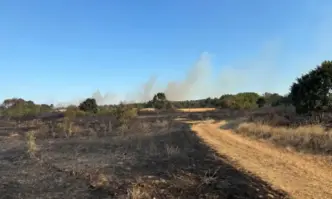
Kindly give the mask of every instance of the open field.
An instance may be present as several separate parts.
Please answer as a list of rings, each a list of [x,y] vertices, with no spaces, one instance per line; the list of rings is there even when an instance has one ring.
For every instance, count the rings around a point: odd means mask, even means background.
[[[332,184],[328,177],[331,167],[326,163],[327,158],[309,155],[300,155],[294,152],[277,148],[268,143],[258,142],[241,136],[230,130],[219,130],[221,123],[210,121],[233,120],[243,122],[247,121],[247,113],[242,111],[218,110],[209,111],[190,113],[183,112],[140,115],[124,125],[120,125],[112,116],[85,116],[68,121],[60,118],[49,120],[37,120],[20,122],[9,120],[0,120],[0,195],[4,198],[129,198],[137,199],[154,198],[299,198],[311,198],[315,195],[327,198],[331,192],[329,188]],[[222,128],[235,128],[238,124],[229,123]]]

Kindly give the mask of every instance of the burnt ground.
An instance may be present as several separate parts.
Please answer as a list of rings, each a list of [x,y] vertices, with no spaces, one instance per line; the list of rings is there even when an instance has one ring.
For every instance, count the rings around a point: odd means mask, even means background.
[[[50,127],[49,123],[35,121],[33,125],[18,125],[12,121],[0,121],[0,199],[21,198],[32,199],[41,198],[45,199],[52,198],[148,198],[278,198],[287,198],[286,194],[278,190],[274,190],[267,184],[253,175],[238,170],[224,157],[219,156],[202,142],[191,129],[189,124],[178,121],[173,117],[168,115],[167,117],[141,117],[131,122],[125,127],[115,127],[109,128],[107,118],[100,119],[96,118],[81,119],[80,122],[76,122],[75,131],[71,136],[54,136],[61,130]],[[37,138],[36,142],[38,150],[34,158],[28,155],[25,133],[30,130],[35,130]],[[188,117],[194,117],[194,115],[183,114]]]

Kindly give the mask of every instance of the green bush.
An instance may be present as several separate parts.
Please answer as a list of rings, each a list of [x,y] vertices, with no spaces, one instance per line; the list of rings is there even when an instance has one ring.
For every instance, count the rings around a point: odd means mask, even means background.
[[[118,121],[119,121],[120,125],[122,125],[126,124],[133,118],[137,116],[137,108],[134,108],[128,105],[121,104],[115,108],[115,116]]]
[[[85,112],[96,113],[98,112],[98,106],[95,99],[91,98],[87,98],[86,100],[82,102],[79,106],[79,109]]]
[[[53,111],[53,107],[52,105],[42,104],[35,104],[34,102],[25,100],[20,98],[11,98],[13,99],[8,99],[4,100],[1,107],[2,113],[2,115],[13,117],[31,116],[35,116],[41,113],[49,112]]]

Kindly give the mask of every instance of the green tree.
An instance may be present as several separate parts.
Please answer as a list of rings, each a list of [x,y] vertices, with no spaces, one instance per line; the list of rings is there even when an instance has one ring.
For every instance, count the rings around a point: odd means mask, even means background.
[[[172,108],[172,104],[168,101],[165,94],[160,92],[155,95],[154,96],[151,102],[149,103],[151,104],[153,108],[160,109],[170,109]]]
[[[86,100],[81,103],[80,102],[79,109],[85,112],[96,113],[98,112],[98,106],[95,99],[93,98],[87,98]]]
[[[263,97],[259,97],[257,101],[256,102],[258,106],[259,107],[263,107],[266,103],[266,99]]]
[[[259,94],[252,92],[241,92],[243,93],[239,93],[234,96],[234,100],[232,106],[232,108],[241,109],[250,109],[255,108],[257,107],[257,103],[256,103],[259,97],[260,97]]]
[[[296,109],[296,112],[301,114],[308,113],[316,113],[325,111],[330,110],[331,106],[332,77],[332,61],[324,61],[321,65],[312,70],[298,78],[291,86],[290,91],[290,98],[292,102]]]
[[[273,106],[277,106],[282,104],[283,102],[283,96],[282,96],[277,93],[269,93],[267,92],[263,94],[263,96],[265,99],[267,105]]]
[[[219,103],[221,108],[233,108],[234,106],[235,99],[234,95],[228,94],[224,94],[226,95],[222,95],[219,99]]]

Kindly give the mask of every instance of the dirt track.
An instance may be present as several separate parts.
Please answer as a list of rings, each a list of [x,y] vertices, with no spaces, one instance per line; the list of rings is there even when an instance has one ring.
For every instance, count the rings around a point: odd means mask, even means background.
[[[239,169],[244,170],[257,176],[263,180],[271,184],[273,187],[281,189],[289,193],[291,197],[302,199],[326,199],[332,199],[332,168],[331,163],[327,160],[321,157],[300,154],[284,149],[277,148],[267,143],[251,140],[238,135],[228,130],[219,129],[225,122],[220,123],[201,123],[193,125],[193,129],[202,140],[213,148],[221,155],[227,156]]]

